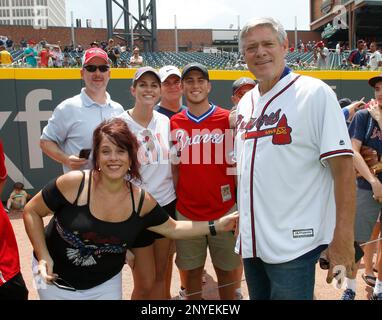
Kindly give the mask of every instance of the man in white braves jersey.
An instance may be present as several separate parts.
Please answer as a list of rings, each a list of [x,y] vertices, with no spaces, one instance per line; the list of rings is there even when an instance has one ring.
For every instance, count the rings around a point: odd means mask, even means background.
[[[209,102],[208,97],[211,87],[208,71],[205,66],[197,63],[192,63],[185,66],[182,73],[182,86],[188,109],[174,115],[171,119],[172,139],[175,144],[177,165],[174,166],[174,173],[177,197],[176,214],[177,220],[210,221],[210,227],[211,235],[186,240],[176,241],[177,252],[176,263],[180,271],[186,290],[186,298],[194,300],[201,299],[202,275],[208,248],[218,279],[220,298],[224,300],[234,300],[235,294],[235,269],[239,266],[240,258],[234,251],[235,240],[231,231],[216,235],[214,228],[214,220],[236,209],[234,176],[226,174],[229,167],[228,159],[225,155],[230,151],[226,142],[230,139],[229,120],[229,111],[216,106]]]
[[[315,266],[321,251],[327,247],[330,264],[327,281],[332,282],[334,266],[343,265],[349,275],[354,265],[353,231],[355,204],[355,179],[353,167],[353,152],[343,115],[333,91],[320,80],[294,74],[285,64],[285,57],[288,47],[287,35],[282,25],[272,18],[260,18],[251,21],[245,25],[240,34],[240,48],[250,71],[260,83],[242,98],[238,105],[236,138],[238,167],[238,192],[240,219],[240,229],[236,250],[242,255],[250,299],[312,299],[315,279]]]

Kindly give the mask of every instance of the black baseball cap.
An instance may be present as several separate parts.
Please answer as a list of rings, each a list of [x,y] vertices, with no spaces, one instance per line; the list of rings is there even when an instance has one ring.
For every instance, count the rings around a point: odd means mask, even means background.
[[[251,85],[254,87],[257,85],[256,81],[250,78],[246,77],[242,77],[233,82],[232,89],[233,94],[234,96],[235,92],[243,86],[247,85]]]
[[[338,100],[338,102],[341,107],[342,108],[346,107],[351,104],[352,104],[352,100],[351,100],[348,98],[340,98],[342,99]]]
[[[378,82],[382,81],[382,73],[377,76],[370,78],[368,82],[370,86],[374,88],[377,82]]]
[[[185,66],[182,72],[181,79],[183,80],[184,78],[190,71],[195,70],[200,71],[203,75],[205,79],[209,81],[209,76],[208,69],[203,65],[199,63],[193,62],[194,63],[190,63]]]

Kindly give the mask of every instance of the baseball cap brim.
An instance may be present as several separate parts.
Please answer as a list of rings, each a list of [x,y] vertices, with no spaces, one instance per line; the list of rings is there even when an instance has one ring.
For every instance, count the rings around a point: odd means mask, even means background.
[[[374,88],[377,83],[382,81],[382,74],[379,75],[374,77],[370,79],[369,80],[368,82],[370,86]]]
[[[137,70],[134,76],[133,80],[133,84],[140,79],[143,75],[147,73],[151,73],[158,79],[159,83],[161,83],[161,79],[158,73],[154,68],[147,66],[146,67],[142,67]]]

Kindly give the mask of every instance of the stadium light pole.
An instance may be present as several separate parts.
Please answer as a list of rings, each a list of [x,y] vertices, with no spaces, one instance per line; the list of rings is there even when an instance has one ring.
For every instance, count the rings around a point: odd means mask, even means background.
[[[134,35],[133,20],[133,16],[130,12],[129,16],[130,14],[130,19],[131,35],[131,52],[133,52],[134,42]]]
[[[297,29],[298,31],[297,26],[297,16],[295,16],[295,48],[296,50],[298,45],[297,34]]]
[[[72,40],[73,48],[74,50],[76,46],[75,39],[74,23],[73,11],[71,11],[71,32]]]
[[[238,52],[240,52],[239,44],[240,30],[241,32],[240,25],[240,15],[237,16],[238,20],[238,28],[237,30],[238,34],[237,32],[238,47]]]
[[[178,52],[178,41],[177,26],[177,18],[175,14],[174,17],[174,23],[175,29],[174,27],[175,35],[175,51]]]

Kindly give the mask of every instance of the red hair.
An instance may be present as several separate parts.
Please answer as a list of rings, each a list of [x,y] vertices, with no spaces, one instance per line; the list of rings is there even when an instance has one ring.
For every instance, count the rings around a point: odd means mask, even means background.
[[[139,181],[143,181],[142,180],[139,170],[140,166],[137,155],[139,144],[134,134],[130,130],[126,122],[119,118],[112,119],[103,121],[95,130],[93,134],[93,166],[96,170],[99,167],[98,162],[98,158],[100,149],[100,145],[103,137],[106,136],[112,143],[128,152],[131,163],[129,171],[129,180],[134,179]]]

